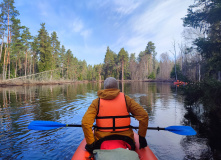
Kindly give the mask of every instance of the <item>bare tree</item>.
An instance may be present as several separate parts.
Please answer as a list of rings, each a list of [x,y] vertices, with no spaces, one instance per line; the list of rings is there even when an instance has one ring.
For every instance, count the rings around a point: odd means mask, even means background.
[[[160,65],[159,63],[160,70],[158,75],[157,76],[158,79],[166,79],[164,80],[170,79],[170,74],[172,70],[172,67],[173,63],[171,61],[167,52],[163,53],[160,55]]]
[[[174,51],[175,52],[169,51],[174,55],[174,59],[175,65],[174,63],[175,71],[175,80],[177,80],[177,76],[176,67],[176,44],[174,39],[172,43]]]

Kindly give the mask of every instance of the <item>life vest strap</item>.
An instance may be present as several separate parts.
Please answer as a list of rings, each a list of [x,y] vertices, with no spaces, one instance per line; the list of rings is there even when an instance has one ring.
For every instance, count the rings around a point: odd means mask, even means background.
[[[107,129],[107,130],[111,129],[115,130],[113,129],[118,129],[131,128],[131,125],[127,125],[129,126],[116,127],[102,127],[94,126],[95,128],[100,129]]]
[[[97,116],[96,119],[104,119],[117,118],[123,118],[134,117],[131,115],[125,115],[121,116]]]

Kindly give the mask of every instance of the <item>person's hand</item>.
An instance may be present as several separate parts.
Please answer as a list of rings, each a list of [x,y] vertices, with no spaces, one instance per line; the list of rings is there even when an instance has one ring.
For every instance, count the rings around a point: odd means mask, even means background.
[[[138,149],[145,148],[147,146],[147,142],[145,138],[146,137],[143,137],[139,135],[139,140],[140,148]]]
[[[89,145],[87,144],[86,143],[85,148],[88,152],[93,153],[94,148],[95,146],[95,142],[93,142],[93,143]]]

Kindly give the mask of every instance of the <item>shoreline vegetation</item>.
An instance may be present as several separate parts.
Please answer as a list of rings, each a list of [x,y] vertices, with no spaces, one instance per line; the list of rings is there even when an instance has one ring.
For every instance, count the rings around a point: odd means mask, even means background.
[[[0,87],[5,87],[20,86],[24,86],[41,85],[60,85],[64,84],[81,83],[100,83],[98,82],[102,83],[103,81],[104,80],[98,81],[94,81],[84,80],[80,81],[76,80],[54,80],[44,81],[26,80],[1,80],[0,83]],[[159,82],[168,83],[172,83],[175,81],[172,79],[164,79],[166,80],[160,79],[148,79],[146,80],[123,80],[123,82]],[[122,80],[117,80],[120,82],[122,82]]]

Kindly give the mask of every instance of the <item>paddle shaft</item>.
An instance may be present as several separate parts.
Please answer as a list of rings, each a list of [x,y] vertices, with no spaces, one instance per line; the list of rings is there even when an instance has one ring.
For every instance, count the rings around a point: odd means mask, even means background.
[[[159,130],[157,131],[161,130],[165,130],[165,128],[155,127],[148,127],[148,129],[153,130]],[[134,129],[139,129],[139,127],[130,126]]]
[[[155,127],[148,127],[148,129],[153,130],[159,130],[157,131],[161,130],[165,130],[165,128]],[[82,125],[74,124],[67,124],[66,127],[82,127]],[[131,128],[135,129],[139,129],[139,127],[131,126]],[[92,126],[95,128],[98,126],[94,125]]]
[[[82,125],[74,124],[66,124],[66,127],[82,127]]]

